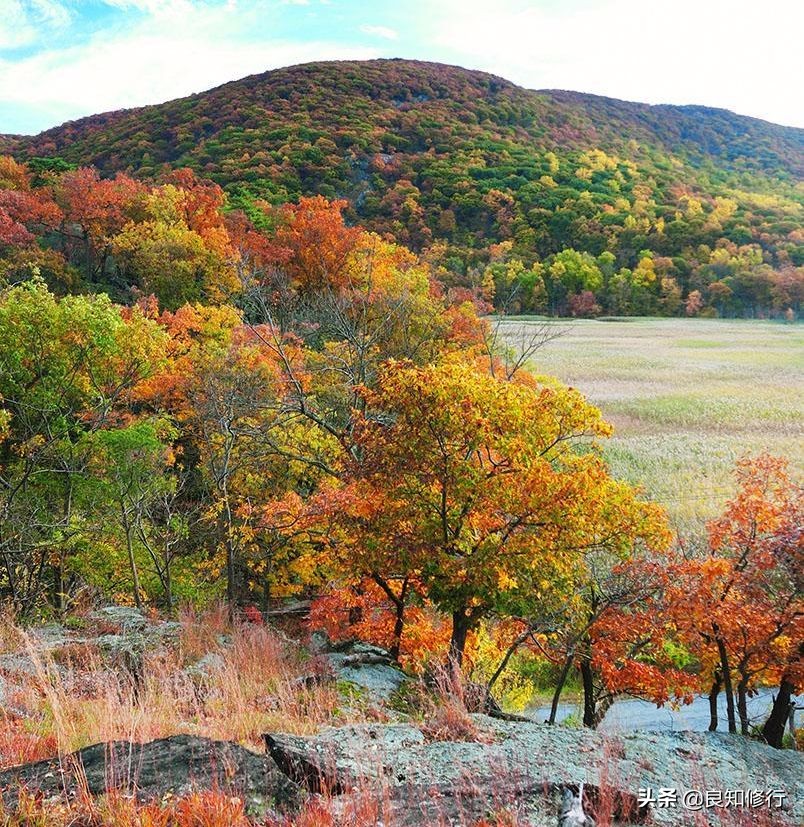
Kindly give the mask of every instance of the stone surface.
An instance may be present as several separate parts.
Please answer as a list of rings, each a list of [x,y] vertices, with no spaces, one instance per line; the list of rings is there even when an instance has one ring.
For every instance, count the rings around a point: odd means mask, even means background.
[[[314,632],[311,638],[310,648],[326,662],[337,680],[347,682],[361,689],[371,701],[380,703],[389,700],[409,678],[394,662],[389,652],[383,648],[359,641],[348,641],[344,643],[332,644],[323,632]]]
[[[272,733],[266,736],[267,748],[279,767],[295,781],[313,791],[325,789],[340,795],[356,788],[382,797],[394,824],[412,825],[456,821],[467,815],[478,819],[503,806],[514,806],[530,824],[557,824],[564,789],[583,783],[592,816],[610,798],[620,824],[643,824],[649,813],[636,807],[639,789],[677,788],[679,807],[652,810],[653,823],[687,825],[693,814],[680,806],[681,798],[687,790],[784,790],[787,794],[787,809],[774,812],[782,823],[799,824],[804,818],[804,756],[790,751],[778,751],[742,737],[697,733],[632,733],[616,739],[599,733],[547,725],[507,722],[473,715],[487,742],[427,741],[419,729],[409,724],[349,726],[324,730],[315,738]]]
[[[118,626],[124,632],[135,632],[144,630],[148,622],[144,615],[137,608],[122,606],[108,606],[91,613],[88,618],[90,621],[110,623]]]
[[[214,652],[209,652],[202,657],[195,663],[187,667],[185,671],[192,678],[196,680],[203,680],[207,679],[217,671],[223,670],[225,664],[225,660],[221,654]]]
[[[179,735],[143,744],[120,742],[93,745],[61,759],[46,760],[0,772],[0,792],[8,805],[14,805],[20,785],[46,797],[73,796],[78,793],[81,774],[85,775],[88,791],[93,795],[102,794],[112,788],[135,794],[140,801],[161,799],[168,793],[177,796],[195,789],[215,789],[224,790],[243,799],[250,814],[260,817],[269,812],[296,808],[301,799],[301,790],[276,765],[268,756],[259,755],[235,744],[185,735]]]

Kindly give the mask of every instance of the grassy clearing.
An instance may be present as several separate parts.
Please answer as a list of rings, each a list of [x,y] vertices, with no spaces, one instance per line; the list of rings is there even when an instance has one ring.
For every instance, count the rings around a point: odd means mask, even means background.
[[[626,319],[601,321],[580,320],[551,322],[567,333],[547,344],[536,355],[532,366],[537,372],[554,375],[585,393],[617,429],[604,450],[616,474],[642,486],[652,496],[665,504],[679,530],[696,531],[704,521],[717,513],[732,492],[731,468],[738,457],[763,451],[785,456],[801,471],[804,464],[804,327],[770,322],[685,319]],[[507,340],[515,347],[535,322],[522,318],[502,321]]]

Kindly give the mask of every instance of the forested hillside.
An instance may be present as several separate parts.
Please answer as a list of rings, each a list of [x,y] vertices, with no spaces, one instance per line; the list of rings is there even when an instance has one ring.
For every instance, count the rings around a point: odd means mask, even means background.
[[[165,608],[226,598],[230,609],[269,610],[276,596],[315,595],[311,621],[337,639],[357,637],[380,644],[416,669],[447,654],[495,682],[516,650],[530,638],[552,664],[566,664],[555,686],[559,694],[572,663],[584,673],[585,724],[596,725],[612,693],[625,692],[661,702],[711,688],[719,669],[734,669],[743,701],[755,685],[799,674],[801,493],[785,460],[767,455],[743,460],[737,466],[738,491],[700,538],[708,554],[689,559],[686,539],[674,548],[666,513],[640,490],[612,475],[601,451],[613,428],[580,392],[525,365],[550,328],[509,351],[483,313],[488,305],[472,291],[442,285],[429,264],[407,249],[344,222],[340,205],[317,196],[262,213],[273,229],[261,232],[242,212],[226,211],[222,188],[181,169],[158,185],[83,169],[48,175],[36,186],[35,173],[8,157],[0,157],[0,608],[27,618],[58,615],[97,599]],[[727,640],[727,657],[715,647]]]
[[[91,164],[107,176],[122,170],[143,179],[163,175],[165,167],[188,167],[225,188],[229,208],[242,208],[258,226],[268,226],[262,201],[276,205],[314,194],[348,199],[347,218],[423,253],[446,284],[474,287],[509,310],[580,315],[646,313],[744,315],[798,313],[802,293],[804,131],[701,107],[649,106],[569,92],[532,92],[487,74],[432,63],[383,61],[308,64],[252,76],[201,94],[155,106],[94,116],[30,137],[5,138],[0,147],[41,171]]]

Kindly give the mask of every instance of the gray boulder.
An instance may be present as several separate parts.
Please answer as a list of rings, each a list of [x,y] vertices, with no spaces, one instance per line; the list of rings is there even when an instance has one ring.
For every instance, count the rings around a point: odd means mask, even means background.
[[[584,783],[585,814],[601,823],[642,824],[651,816],[655,824],[688,825],[696,814],[681,805],[686,791],[774,789],[786,792],[786,807],[771,813],[780,823],[797,824],[804,820],[804,757],[794,752],[774,750],[748,739],[708,733],[634,733],[617,740],[596,732],[531,723],[509,722],[475,715],[483,741],[428,741],[419,729],[409,724],[379,725],[366,724],[327,729],[313,738],[275,733],[266,734],[267,749],[283,773],[312,792],[327,791],[341,796],[346,807],[348,792],[369,790],[386,802],[391,823],[419,827],[426,824],[472,821],[504,807],[514,808],[527,824],[556,826],[562,815],[562,797],[567,786],[574,790]],[[639,791],[651,789],[655,795],[662,788],[676,788],[679,799],[677,807],[649,809],[638,804]],[[571,799],[564,815],[579,816]]]
[[[108,606],[93,612],[89,616],[89,620],[95,622],[112,624],[118,626],[122,632],[126,633],[143,631],[148,624],[146,617],[136,608],[124,606]]]
[[[409,679],[394,661],[388,651],[380,647],[359,641],[349,641],[337,644],[332,644],[323,632],[314,632],[311,638],[311,650],[325,661],[336,679],[357,686],[372,702],[381,703],[390,699]]]
[[[186,668],[186,674],[195,680],[202,681],[209,679],[214,673],[222,670],[225,665],[225,661],[222,655],[216,652],[209,652],[204,655],[195,663]]]
[[[21,786],[46,798],[75,796],[85,775],[87,791],[95,796],[117,789],[133,794],[141,801],[159,800],[169,793],[176,797],[194,790],[214,789],[227,791],[242,798],[250,815],[262,818],[267,813],[297,808],[302,796],[299,787],[280,771],[268,756],[258,755],[236,744],[185,735],[179,735],[143,744],[122,741],[94,745],[67,756],[20,766],[0,772],[0,792],[7,806],[14,807]]]

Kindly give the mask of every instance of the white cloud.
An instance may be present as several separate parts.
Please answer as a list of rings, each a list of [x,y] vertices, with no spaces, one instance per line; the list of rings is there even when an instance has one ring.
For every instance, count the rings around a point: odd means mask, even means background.
[[[47,24],[61,27],[66,25],[70,22],[71,16],[69,9],[62,3],[55,0],[29,0],[29,4],[38,20]]]
[[[804,29],[804,2],[796,0],[678,0],[667,4],[648,0],[579,0],[553,3],[516,0],[499,0],[494,4],[472,0],[443,0],[432,6],[433,14],[425,37],[439,51],[447,50],[457,58],[531,88],[564,88],[653,103],[695,103],[722,107],[784,123],[804,125],[804,99],[797,88],[800,81],[801,33]]]
[[[360,31],[366,34],[390,40],[397,40],[399,36],[397,31],[388,27],[380,25],[360,25]]]
[[[191,13],[193,9],[193,4],[188,0],[102,0],[106,5],[126,11],[129,10],[135,10],[156,16],[167,15],[171,15],[183,13]]]
[[[181,25],[165,26],[162,12],[119,34],[100,33],[87,44],[43,52],[15,61],[0,61],[0,102],[36,111],[51,111],[60,117],[73,119],[98,112],[159,102],[201,91],[247,75],[302,62],[343,58],[366,59],[378,56],[375,49],[353,48],[332,42],[244,41],[242,28],[245,20],[227,13],[227,5],[213,7],[193,7],[192,14],[182,14]]]
[[[13,48],[30,45],[42,39],[44,35],[67,25],[70,20],[70,13],[66,6],[56,0],[3,0],[0,16],[0,49]]]

